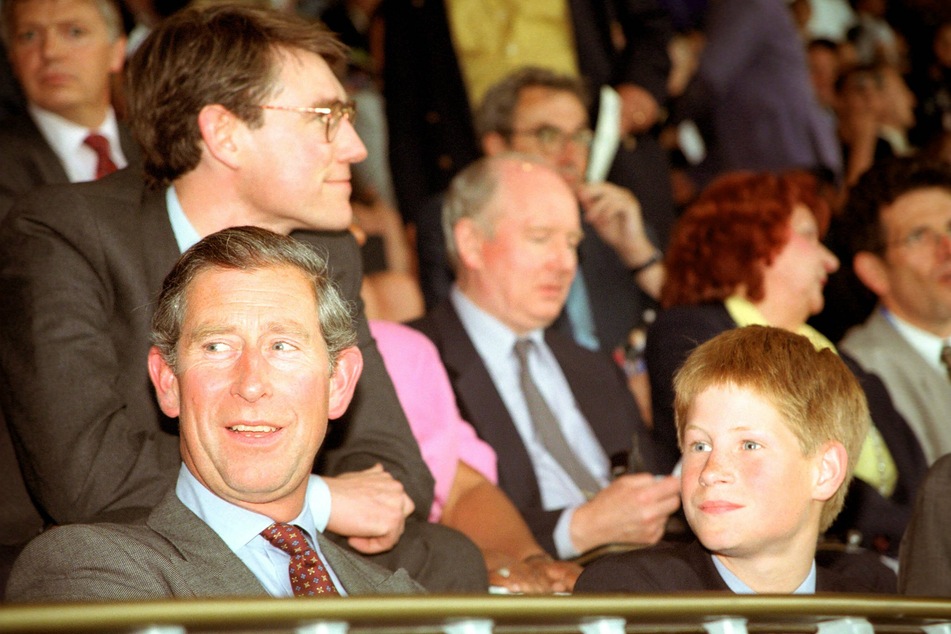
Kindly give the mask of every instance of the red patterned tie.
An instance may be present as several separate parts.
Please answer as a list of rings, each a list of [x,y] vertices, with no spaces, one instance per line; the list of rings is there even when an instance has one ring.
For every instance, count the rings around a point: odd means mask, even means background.
[[[317,553],[311,548],[302,531],[295,526],[282,523],[274,523],[260,533],[266,539],[274,546],[282,550],[290,556],[289,571],[290,582],[295,596],[340,596],[324,564]]]
[[[99,134],[92,133],[87,136],[84,143],[94,150],[98,158],[96,170],[96,179],[101,178],[118,170],[110,155],[110,146],[107,138]]]

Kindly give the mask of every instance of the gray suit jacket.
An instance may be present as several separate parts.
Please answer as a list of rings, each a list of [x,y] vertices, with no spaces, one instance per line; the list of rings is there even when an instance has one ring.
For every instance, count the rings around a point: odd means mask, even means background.
[[[4,119],[0,124],[0,208],[0,220],[7,213],[16,197],[38,186],[48,184],[64,184],[70,181],[60,160],[31,118],[25,115]],[[127,127],[120,123],[119,128],[122,150],[130,165],[137,165],[141,160],[140,152]]]
[[[889,322],[880,310],[875,310],[865,323],[851,329],[839,345],[862,365],[864,369],[879,376],[885,384],[897,410],[901,413],[917,436],[929,465],[945,453],[951,453],[951,388],[947,376],[935,371]]]
[[[209,598],[239,596],[268,596],[264,588],[253,574],[210,527],[182,504],[172,488],[149,516],[145,524],[79,524],[56,528],[46,532],[29,544],[15,564],[7,590],[7,599],[13,601],[68,601],[153,599],[164,598]],[[367,562],[345,551],[319,534],[317,540],[322,553],[349,594],[408,594],[424,592],[402,569],[394,573]]]

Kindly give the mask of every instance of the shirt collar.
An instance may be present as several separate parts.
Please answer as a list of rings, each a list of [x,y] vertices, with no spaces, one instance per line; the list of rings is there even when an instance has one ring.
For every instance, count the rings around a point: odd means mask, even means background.
[[[182,253],[201,240],[201,236],[187,218],[178,198],[173,185],[168,187],[166,194],[166,204],[169,218],[175,238],[179,248]]]
[[[710,557],[717,571],[730,590],[737,594],[755,594],[756,592],[729,570],[715,555],[711,554]],[[816,590],[816,567],[815,560],[813,560],[810,570],[806,577],[796,590],[791,594],[815,594]]]
[[[102,124],[96,129],[90,129],[67,119],[59,115],[30,103],[27,108],[30,115],[46,140],[57,155],[61,157],[75,154],[90,133],[97,133],[107,138],[111,146],[121,148],[121,143],[118,130],[118,125],[114,110],[110,107]]]
[[[450,292],[450,299],[465,329],[476,348],[483,358],[496,358],[503,355],[510,355],[517,340],[522,339],[529,339],[539,346],[544,344],[544,331],[540,328],[519,336],[501,321],[478,306],[454,284]]]
[[[200,483],[183,463],[180,470],[176,487],[176,494],[183,504],[193,512],[218,534],[231,550],[235,552],[247,545],[266,528],[275,522],[271,518],[235,505],[217,496]],[[312,481],[318,476],[311,475],[308,484],[303,507],[300,514],[289,523],[301,528],[314,540],[317,533],[314,504],[317,498],[318,492]]]
[[[947,371],[940,360],[941,348],[947,342],[940,337],[915,326],[897,316],[882,305],[879,309],[882,314],[906,341],[914,349],[935,368],[943,373]]]
[[[771,326],[758,308],[750,301],[738,295],[732,295],[724,301],[724,305],[730,316],[740,327],[755,325]],[[818,350],[826,348],[836,351],[834,344],[817,330],[807,324],[803,324],[795,332],[809,339]]]

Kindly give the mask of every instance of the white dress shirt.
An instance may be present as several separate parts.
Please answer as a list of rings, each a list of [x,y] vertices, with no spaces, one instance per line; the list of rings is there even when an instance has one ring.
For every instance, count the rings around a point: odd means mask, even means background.
[[[271,596],[278,597],[294,597],[288,570],[290,556],[266,540],[260,533],[275,522],[268,517],[240,507],[222,499],[203,486],[182,463],[176,487],[176,494],[181,502],[214,530],[225,543],[259,580]],[[326,487],[320,479],[313,475],[309,480],[303,510],[295,519],[288,523],[296,526],[302,530],[315,551],[324,559],[315,538],[328,511],[324,506],[327,499],[321,489]],[[346,596],[345,589],[328,563],[327,568],[340,594]]]
[[[42,134],[62,163],[70,182],[82,182],[95,180],[98,161],[98,156],[95,151],[84,143],[87,136],[92,133],[100,134],[109,141],[110,155],[114,164],[120,169],[127,166],[128,162],[122,150],[117,121],[114,111],[110,108],[102,125],[97,129],[93,130],[77,124],[51,112],[29,103],[27,110]]]
[[[543,507],[547,510],[566,509],[556,526],[554,540],[560,557],[564,558],[579,555],[570,539],[570,522],[575,508],[588,500],[584,494],[544,446],[535,431],[519,381],[520,366],[513,348],[519,337],[499,320],[482,310],[454,286],[450,293],[450,298],[463,326],[482,360],[528,452],[540,489]],[[567,380],[552,352],[545,342],[543,330],[539,329],[524,335],[534,342],[528,357],[529,370],[543,397],[557,418],[562,431],[582,463],[603,486],[608,485],[610,462],[593,431],[576,403]]]

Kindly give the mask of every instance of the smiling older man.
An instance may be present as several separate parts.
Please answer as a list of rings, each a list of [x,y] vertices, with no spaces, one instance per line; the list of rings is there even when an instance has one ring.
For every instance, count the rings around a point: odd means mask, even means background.
[[[145,524],[73,525],[50,530],[32,542],[14,566],[8,591],[10,600],[74,601],[247,595],[300,596],[419,592],[403,570],[395,574],[368,563],[329,542],[320,532],[321,501],[309,472],[327,431],[327,418],[337,418],[347,409],[363,365],[348,307],[331,282],[323,261],[302,242],[261,229],[246,227],[214,233],[186,252],[166,278],[152,322],[154,344],[149,355],[149,371],[162,411],[180,421],[182,467],[175,486],[151,512]],[[288,547],[296,541],[300,555]]]

